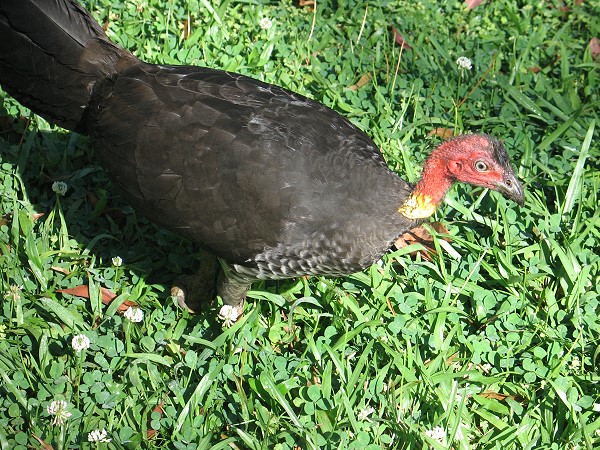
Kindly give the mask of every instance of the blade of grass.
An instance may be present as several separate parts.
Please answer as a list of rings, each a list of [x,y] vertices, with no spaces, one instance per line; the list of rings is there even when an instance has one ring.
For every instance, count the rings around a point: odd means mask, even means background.
[[[82,317],[79,313],[74,310],[65,307],[61,305],[57,302],[47,297],[44,297],[38,300],[44,308],[50,311],[64,324],[73,331],[76,327],[85,328],[85,323]]]
[[[595,125],[595,120],[592,120],[588,129],[579,153],[579,157],[574,169],[567,191],[565,195],[565,199],[562,210],[563,215],[570,213],[578,198],[578,194],[581,190],[580,185],[582,181],[582,176],[585,164],[589,154],[590,145],[593,137]]]
[[[272,374],[266,371],[262,371],[260,377],[260,381],[263,387],[276,402],[283,408],[290,418],[294,424],[299,430],[303,430],[304,428],[295,412],[285,397],[280,392],[274,379],[273,378]]]

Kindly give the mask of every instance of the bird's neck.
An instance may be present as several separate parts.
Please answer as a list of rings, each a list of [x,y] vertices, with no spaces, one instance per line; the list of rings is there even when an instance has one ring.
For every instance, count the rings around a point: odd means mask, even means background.
[[[442,201],[453,182],[453,177],[448,173],[445,158],[443,152],[433,152],[427,160],[424,166],[422,177],[411,194],[397,211],[408,219],[422,219],[431,216]]]

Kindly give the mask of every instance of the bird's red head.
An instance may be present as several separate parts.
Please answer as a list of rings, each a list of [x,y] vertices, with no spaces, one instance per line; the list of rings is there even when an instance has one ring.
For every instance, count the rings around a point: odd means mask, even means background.
[[[487,135],[463,135],[444,142],[432,152],[425,164],[422,177],[411,196],[399,210],[405,216],[413,219],[426,217],[432,214],[443,199],[447,191],[455,181],[462,182],[497,190],[506,197],[522,205],[524,201],[524,195],[521,185],[517,179],[511,166],[509,157],[501,142]]]

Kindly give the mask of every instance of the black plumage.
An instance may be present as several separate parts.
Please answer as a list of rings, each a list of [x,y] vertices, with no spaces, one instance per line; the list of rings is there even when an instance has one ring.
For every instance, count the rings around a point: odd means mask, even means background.
[[[340,274],[360,270],[385,251],[408,220],[395,212],[411,189],[407,184],[390,171],[373,143],[344,118],[318,103],[276,87],[242,76],[209,69],[155,66],[140,64],[127,70],[108,86],[110,92],[92,119],[91,135],[100,159],[128,200],[149,218],[203,244],[215,254],[231,263],[259,272],[260,278],[269,278],[322,273]],[[390,218],[388,223],[371,221],[372,216]],[[362,194],[356,197],[345,195],[350,188]],[[382,196],[380,192],[394,192],[394,197]]]
[[[361,270],[380,257],[400,234],[423,221],[424,217],[412,219],[398,212],[414,188],[390,171],[373,141],[340,115],[317,102],[281,88],[244,76],[206,68],[147,64],[110,42],[99,25],[74,0],[1,0],[0,7],[0,85],[18,100],[50,121],[89,136],[104,167],[127,201],[148,218],[194,240],[229,264],[221,290],[225,302],[239,307],[250,283],[255,279],[283,278],[309,274],[339,275]],[[506,153],[500,143],[504,169],[512,174]]]

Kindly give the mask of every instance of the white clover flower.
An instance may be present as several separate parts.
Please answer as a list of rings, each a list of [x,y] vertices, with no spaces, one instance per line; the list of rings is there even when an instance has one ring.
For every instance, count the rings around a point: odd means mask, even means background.
[[[425,433],[427,436],[445,445],[446,439],[446,434],[445,430],[441,427],[437,426],[430,430],[426,430]]]
[[[581,365],[581,361],[579,357],[577,356],[573,356],[570,364],[571,368],[571,369],[576,370],[580,369]]]
[[[73,414],[67,411],[68,403],[63,400],[55,400],[50,403],[47,407],[47,413],[50,415],[55,416],[52,422],[55,425],[60,425],[64,424],[67,419]]]
[[[260,21],[259,24],[260,28],[264,29],[262,30],[267,30],[271,28],[273,24],[272,20],[267,17],[263,17]]]
[[[83,350],[88,349],[90,346],[90,342],[89,338],[85,335],[83,334],[79,334],[75,336],[74,336],[72,340],[72,346],[74,351],[79,352]]]
[[[67,184],[65,182],[59,181],[55,181],[52,185],[52,190],[57,194],[61,196],[64,196],[68,188]]]
[[[123,261],[121,257],[120,256],[116,256],[111,259],[113,266],[118,267],[119,267],[122,265]]]
[[[365,408],[360,411],[357,417],[359,421],[363,421],[368,420],[368,416],[375,412],[375,409],[372,407],[370,406]]]
[[[131,306],[124,312],[123,316],[132,322],[136,323],[138,322],[142,322],[144,315],[143,311],[140,308]]]
[[[239,316],[236,308],[230,305],[223,305],[220,310],[218,314],[218,318],[224,322],[223,325],[229,328],[235,323]]]
[[[472,62],[468,57],[462,56],[456,60],[456,64],[462,69],[471,70],[472,68]]]
[[[10,285],[9,290],[5,292],[4,297],[6,299],[10,299],[14,301],[18,300],[21,296],[21,292],[23,287],[18,285]]]
[[[600,405],[599,403],[595,403],[594,405],[593,403],[593,411],[598,412],[600,412]]]
[[[136,7],[137,12],[139,13],[143,12],[145,7],[147,7],[147,3],[145,1],[141,1],[140,3],[139,1]]]
[[[111,439],[107,437],[107,431],[104,429],[101,430],[97,429],[88,433],[88,441],[91,442],[104,442],[106,443],[111,442]]]

